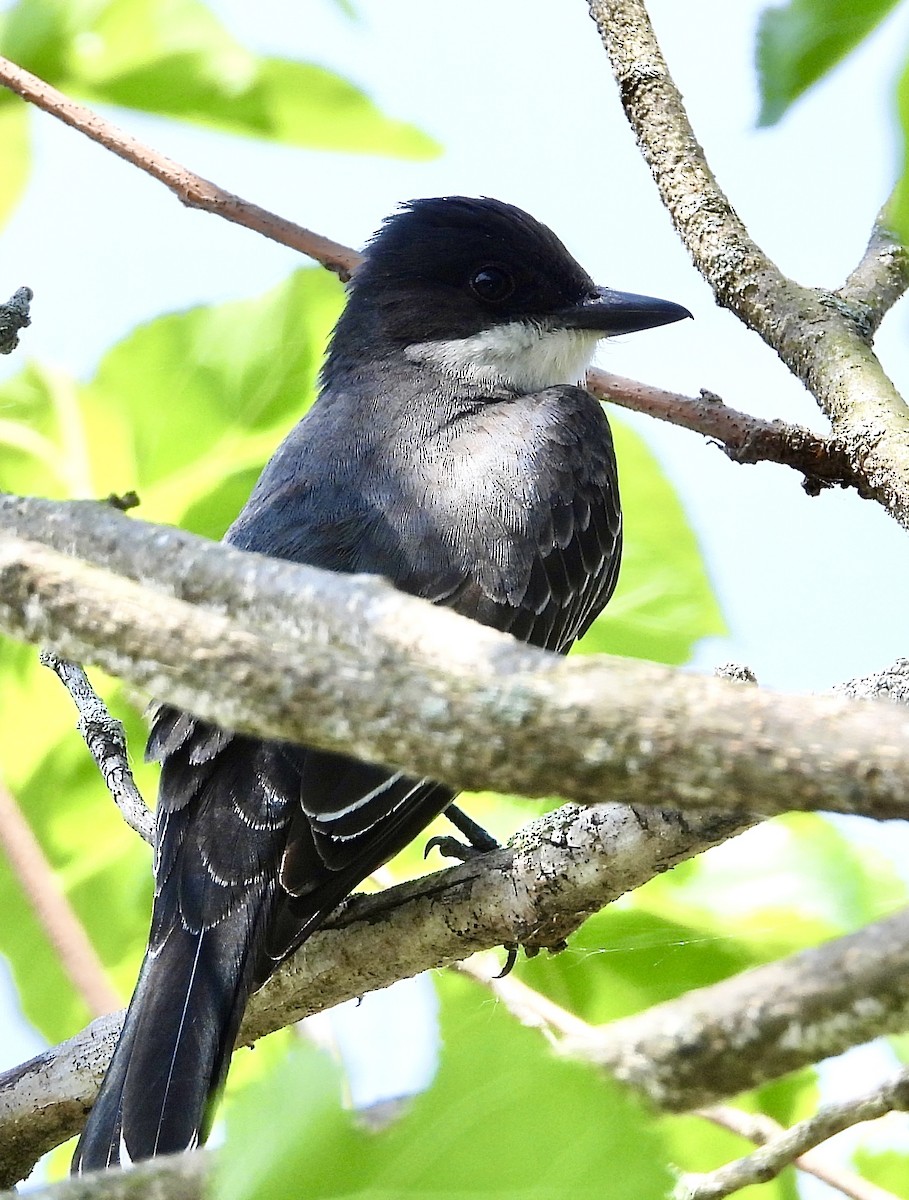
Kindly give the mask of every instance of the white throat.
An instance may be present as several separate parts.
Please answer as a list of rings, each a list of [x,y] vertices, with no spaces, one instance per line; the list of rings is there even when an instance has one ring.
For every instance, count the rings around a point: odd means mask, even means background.
[[[501,388],[520,393],[530,393],[560,384],[576,384],[583,381],[598,341],[604,336],[601,332],[585,330],[547,329],[531,322],[515,321],[464,338],[411,344],[404,352],[411,361],[430,363],[461,380],[479,386]]]

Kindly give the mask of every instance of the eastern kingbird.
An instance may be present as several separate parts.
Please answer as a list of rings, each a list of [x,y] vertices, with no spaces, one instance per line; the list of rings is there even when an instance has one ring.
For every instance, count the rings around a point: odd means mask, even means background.
[[[336,571],[380,574],[400,588],[551,651],[564,654],[604,608],[618,579],[622,532],[616,465],[609,425],[600,404],[580,386],[598,339],[675,322],[691,314],[677,303],[598,288],[550,230],[519,209],[494,200],[448,197],[410,202],[383,224],[350,282],[347,303],[332,336],[317,400],[275,453],[225,540],[234,546]],[[204,1141],[248,997],[364,878],[407,844],[454,799],[449,787],[337,754],[235,734],[163,705],[156,712],[146,753],[162,765],[157,815],[156,886],[148,949],[114,1056],[74,1157],[75,1172],[177,1151]]]

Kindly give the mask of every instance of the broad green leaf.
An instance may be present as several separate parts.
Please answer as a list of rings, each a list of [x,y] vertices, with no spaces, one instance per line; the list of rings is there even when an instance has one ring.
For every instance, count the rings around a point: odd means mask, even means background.
[[[276,1200],[293,1195],[391,1200],[403,1196],[462,1198],[488,1196],[503,1200],[549,1200],[557,1196],[602,1198],[606,1179],[610,1200],[662,1200],[669,1186],[665,1151],[652,1117],[599,1074],[584,1066],[557,1058],[539,1033],[522,1027],[480,987],[450,975],[441,977],[443,1054],[436,1081],[393,1126],[376,1135],[364,1131],[340,1106],[338,1075],[325,1059],[311,1049],[293,1053],[265,1086],[249,1089],[228,1115],[228,1137],[218,1169],[217,1200]]]
[[[737,974],[761,961],[754,949],[728,932],[649,912],[641,907],[616,904],[592,916],[570,940],[568,949],[556,955],[543,955],[521,961],[516,969],[523,981],[590,1023],[598,1024],[626,1016]]]
[[[787,5],[765,9],[761,16],[757,37],[757,60],[761,97],[758,125],[767,126],[776,123],[794,101],[856,47],[897,4],[900,0],[791,0]]]
[[[321,66],[254,54],[238,43],[201,0],[19,0],[0,27],[0,51],[64,90],[95,102],[105,102],[172,117],[232,133],[279,141],[294,146],[421,159],[436,156],[439,146],[413,125],[384,116],[358,87]]]
[[[853,1160],[858,1172],[872,1183],[896,1196],[909,1200],[909,1153],[896,1149],[879,1150],[860,1147],[853,1153]]]
[[[28,134],[28,112],[26,107],[8,92],[3,92],[0,96],[0,161],[4,165],[0,175],[0,226],[5,224],[23,194],[30,170],[30,154]]]
[[[643,440],[610,413],[618,460],[626,545],[617,590],[604,613],[594,624],[578,647],[585,652],[604,652],[674,664],[686,663],[700,638],[725,633],[725,625],[706,572],[695,534],[689,524],[677,494]]]
[[[94,380],[82,392],[88,441],[94,453],[94,475],[104,481],[99,492],[137,490],[142,501],[141,515],[147,519],[176,522],[211,536],[221,536],[244,502],[261,467],[312,400],[325,341],[340,306],[341,290],[336,280],[321,269],[303,269],[261,298],[195,309],[157,319],[128,336],[104,357]],[[111,437],[120,448],[115,455],[110,452]]]

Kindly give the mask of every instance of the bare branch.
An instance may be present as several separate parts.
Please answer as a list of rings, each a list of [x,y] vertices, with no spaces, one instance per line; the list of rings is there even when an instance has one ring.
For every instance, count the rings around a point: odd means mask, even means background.
[[[532,823],[512,839],[512,847],[375,895],[354,898],[262,987],[250,1002],[238,1042],[244,1045],[315,1012],[401,979],[510,941],[542,948],[561,942],[591,913],[685,858],[727,839],[748,824],[747,818],[726,814],[700,814],[691,819],[654,810],[635,812],[618,804],[587,807],[567,806]],[[122,1013],[97,1020],[69,1041],[0,1076],[0,1187],[24,1177],[41,1154],[79,1132],[110,1059],[122,1021]]]
[[[32,74],[0,57],[0,83],[167,185],[187,206],[200,208],[244,226],[307,255],[346,280],[362,257],[357,251],[300,226],[228,192],[153,150],[83,105],[78,104]],[[807,430],[781,422],[767,422],[725,406],[706,392],[699,401],[599,371],[590,371],[587,383],[591,391],[616,403],[687,428],[719,441],[732,461],[750,464],[764,459],[791,466],[805,473],[807,491],[832,484],[853,485],[865,496],[863,477],[856,475],[836,439],[823,439]],[[853,303],[867,325],[869,303],[856,281]],[[870,270],[861,275],[866,290],[872,286]]]
[[[61,659],[49,652],[43,652],[40,656],[41,663],[54,671],[69,692],[79,712],[78,729],[98,767],[103,779],[126,823],[148,843],[153,845],[155,840],[155,819],[135,784],[129,764],[128,750],[122,723],[110,714],[105,704],[93,689],[83,669],[77,664]]]
[[[87,1173],[76,1178],[68,1178],[28,1191],[33,1200],[141,1200],[204,1200],[211,1195],[210,1177],[213,1165],[212,1153],[200,1148],[190,1153],[182,1152],[139,1163],[127,1170],[105,1170]],[[21,1200],[21,1194],[15,1190],[0,1192],[0,1200]]]
[[[8,60],[0,56],[0,83],[27,101],[65,123],[163,183],[188,207],[209,211],[309,256],[345,280],[361,257],[355,251],[266,210],[221,188],[147,146],[88,108],[72,100],[39,78]]]
[[[853,1200],[900,1200],[894,1194],[881,1188],[853,1172],[834,1163],[825,1155],[814,1150],[808,1150],[792,1159],[791,1165],[821,1180]],[[697,1115],[748,1140],[763,1145],[785,1134],[785,1128],[764,1114],[747,1113],[727,1106],[719,1106],[700,1110]]]
[[[876,219],[865,253],[859,263],[836,294],[844,303],[850,306],[857,320],[861,322],[867,339],[872,338],[885,315],[909,288],[909,253],[888,225],[885,208]]]
[[[805,428],[777,420],[767,421],[729,407],[715,394],[703,390],[699,398],[688,397],[598,370],[591,370],[587,377],[587,387],[596,396],[696,432],[717,442],[732,461],[742,464],[769,461],[792,467],[805,475],[804,485],[809,494],[816,494],[823,488],[835,485],[856,487],[862,496],[868,496],[865,480],[856,473],[843,448],[834,438],[824,437]]]
[[[31,907],[57,954],[63,970],[92,1014],[105,1014],[119,1010],[121,1000],[108,981],[105,971],[82,925],[60,887],[56,876],[32,830],[9,791],[0,782],[0,845]]]
[[[877,1119],[892,1111],[905,1111],[909,1105],[909,1069],[905,1069],[872,1091],[851,1100],[823,1106],[812,1116],[769,1140],[759,1149],[708,1174],[685,1174],[679,1180],[674,1191],[674,1200],[719,1200],[744,1187],[772,1179],[801,1156],[832,1136],[860,1123]],[[879,1196],[887,1196],[877,1188]]]
[[[351,578],[242,552],[173,530],[139,523],[100,506],[0,499],[0,526],[85,555],[155,584],[156,592],[12,536],[4,540],[0,573],[0,625],[14,636],[41,643],[76,661],[92,661],[156,696],[233,729],[340,750],[440,780],[466,791],[486,787],[529,796],[561,795],[588,804],[606,795],[626,803],[648,805],[654,800],[677,809],[717,807],[767,814],[801,808],[856,812],[877,818],[905,816],[909,802],[909,715],[898,705],[874,705],[832,697],[784,695],[636,661],[588,655],[561,660],[371,579]],[[205,609],[168,597],[167,591],[199,602]]]
[[[867,320],[857,320],[838,295],[801,286],[785,276],[754,242],[713,175],[691,127],[679,93],[667,69],[642,0],[589,0],[590,10],[610,59],[627,117],[681,239],[720,302],[765,340],[818,400],[856,472],[865,481],[867,494],[879,501],[903,525],[909,528],[909,409],[883,371],[866,338]]]
[[[644,1012],[597,1028],[594,1041],[565,1047],[567,1051],[597,1063],[650,1098],[659,1108],[678,1111],[704,1106],[886,1033],[902,1032],[909,1024],[909,910],[903,910],[862,930],[666,1002]]]

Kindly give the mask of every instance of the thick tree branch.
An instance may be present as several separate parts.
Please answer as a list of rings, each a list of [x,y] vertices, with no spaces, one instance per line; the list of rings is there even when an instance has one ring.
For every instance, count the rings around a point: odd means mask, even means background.
[[[371,579],[346,577],[241,552],[171,529],[146,525],[102,507],[0,499],[0,527],[15,533],[4,539],[0,572],[0,626],[15,636],[47,645],[68,658],[95,662],[136,686],[229,728],[310,743],[434,777],[466,790],[490,787],[531,796],[561,795],[584,803],[607,797],[633,804],[659,803],[679,809],[728,807],[762,814],[817,808],[880,817],[906,816],[909,791],[909,715],[896,705],[873,705],[830,697],[787,696],[645,663],[592,656],[561,660]],[[155,585],[154,592],[14,536],[29,533]]]
[[[677,814],[607,804],[585,808],[569,805],[534,822],[514,837],[512,847],[428,877],[350,902],[252,997],[239,1037],[242,1045],[314,1013],[392,982],[511,941],[533,948],[559,944],[591,913],[678,862],[732,836],[750,822],[737,814],[699,814],[689,820]],[[71,1040],[0,1076],[0,1187],[24,1177],[41,1154],[79,1131],[111,1056],[123,1013],[95,1021]]]
[[[600,1065],[650,1098],[660,1108],[677,1111],[707,1105],[883,1034],[900,1032],[909,1027],[909,910],[904,910],[857,932],[750,971],[597,1029],[595,1039],[566,1049]]]
[[[855,318],[840,296],[804,287],[787,278],[753,241],[710,170],[656,40],[643,0],[589,0],[590,10],[610,59],[625,111],[669,213],[694,262],[713,289],[717,299],[766,341],[818,400],[855,469],[865,480],[868,492],[905,526],[909,528],[909,409],[881,367],[867,340],[867,320]],[[879,304],[897,294],[892,288],[881,293]]]

